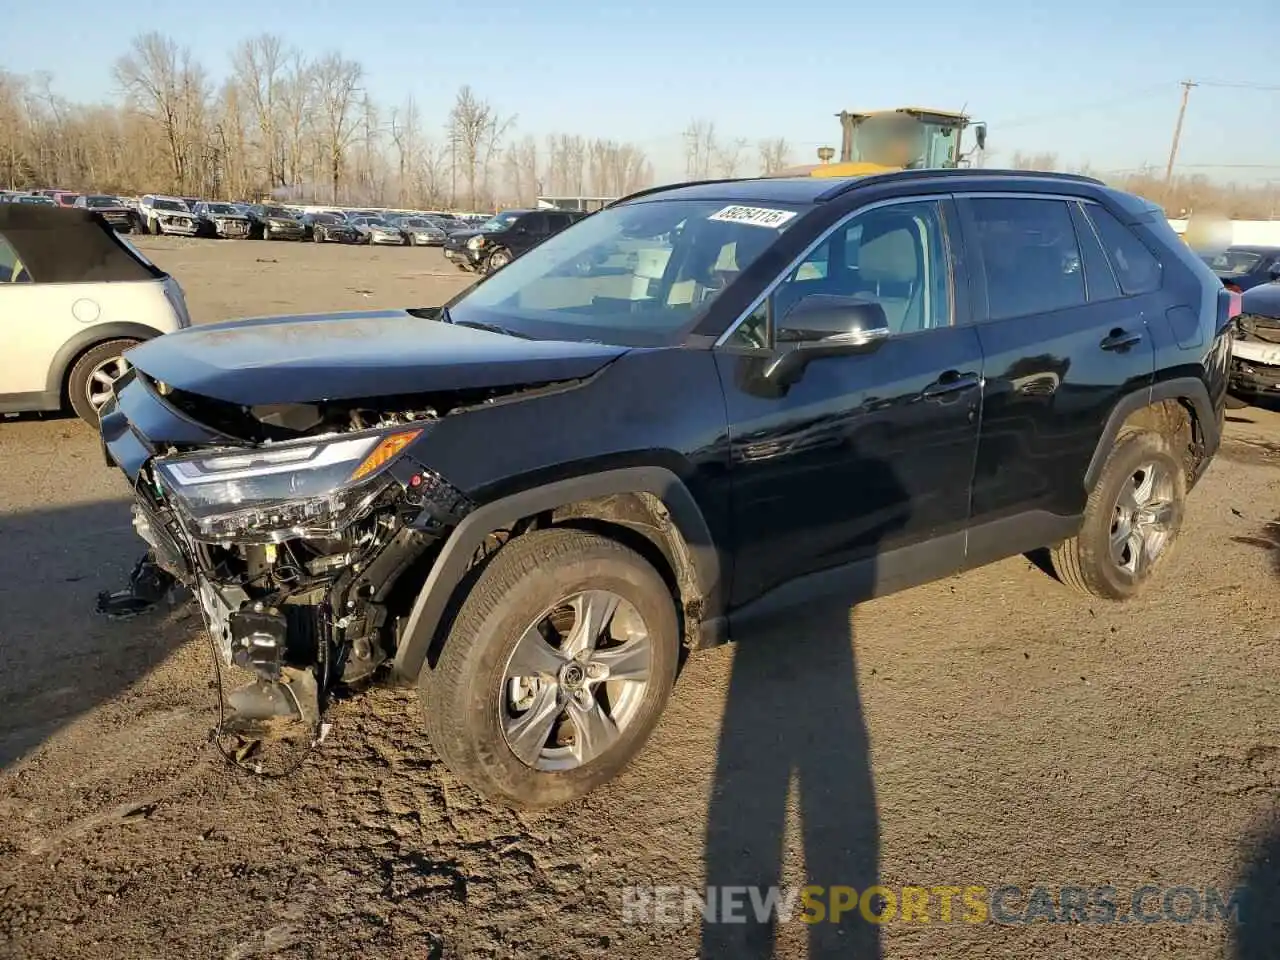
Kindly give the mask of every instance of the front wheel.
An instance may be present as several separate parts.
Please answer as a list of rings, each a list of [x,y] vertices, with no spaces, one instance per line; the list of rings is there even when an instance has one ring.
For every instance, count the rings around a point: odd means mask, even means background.
[[[129,365],[122,353],[139,342],[132,339],[116,339],[99,344],[84,353],[72,368],[67,381],[68,398],[74,413],[91,426],[98,427],[101,408],[111,398],[114,383],[128,370]]]
[[[1186,492],[1186,473],[1171,451],[1169,441],[1157,433],[1131,433],[1117,441],[1086,504],[1084,519],[1078,535],[1051,549],[1054,571],[1065,584],[1103,599],[1126,600],[1141,590],[1168,554],[1181,528]]]
[[[510,262],[511,258],[510,254],[504,249],[498,249],[488,256],[485,266],[485,273],[490,274],[494,273],[504,267]]]
[[[513,805],[548,806],[576,799],[615,776],[643,746],[658,721],[673,686],[678,656],[679,632],[675,602],[663,578],[640,555],[611,539],[578,530],[552,529],[525,534],[502,549],[474,582],[453,624],[434,669],[424,668],[419,685],[430,740],[448,767],[482,794]]]

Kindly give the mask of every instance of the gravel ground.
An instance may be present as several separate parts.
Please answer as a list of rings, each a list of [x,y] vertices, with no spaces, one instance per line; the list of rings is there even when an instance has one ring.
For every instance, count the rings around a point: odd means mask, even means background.
[[[1182,540],[1156,585],[1124,607],[1077,597],[1019,558],[855,608],[776,625],[740,644],[691,658],[653,742],[620,778],[573,807],[533,815],[488,806],[444,771],[425,740],[412,693],[374,688],[336,705],[330,737],[290,778],[262,779],[224,765],[206,737],[216,718],[210,656],[190,609],[176,606],[127,623],[103,622],[90,612],[97,591],[120,585],[139,550],[129,525],[124,480],[103,465],[92,433],[69,418],[0,421],[0,955],[28,958],[259,957],[695,957],[800,956],[1137,958],[1277,955],[1280,888],[1280,592],[1280,413],[1248,408],[1232,412],[1227,445],[1190,501]],[[930,920],[756,925],[712,924],[674,910],[668,922],[636,922],[624,912],[627,885],[700,886],[704,884],[888,886],[1019,888],[1006,907],[1029,914],[1033,887],[1115,886],[1124,916],[1131,891],[1143,885],[1246,888],[1263,900],[1241,922],[971,923],[930,906]],[[183,283],[197,322],[261,313],[434,304],[466,282],[435,251],[144,238],[138,244]]]

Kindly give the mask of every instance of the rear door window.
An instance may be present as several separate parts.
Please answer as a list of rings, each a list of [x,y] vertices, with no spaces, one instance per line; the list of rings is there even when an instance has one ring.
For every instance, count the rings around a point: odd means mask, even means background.
[[[985,273],[990,320],[1047,313],[1084,305],[1086,296],[1080,250],[1067,203],[1061,200],[1017,197],[978,197],[967,200]]]

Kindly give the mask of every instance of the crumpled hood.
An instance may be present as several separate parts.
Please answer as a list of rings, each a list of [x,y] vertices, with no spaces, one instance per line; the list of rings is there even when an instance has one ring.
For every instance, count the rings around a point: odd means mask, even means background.
[[[343,400],[536,384],[587,377],[627,351],[626,347],[567,341],[532,340],[420,318],[401,309],[257,318],[188,328],[141,344],[128,352],[131,364],[148,376],[187,392],[242,405]]]
[[[1270,282],[1254,287],[1242,294],[1241,307],[1243,313],[1259,316],[1280,319],[1280,282]]]

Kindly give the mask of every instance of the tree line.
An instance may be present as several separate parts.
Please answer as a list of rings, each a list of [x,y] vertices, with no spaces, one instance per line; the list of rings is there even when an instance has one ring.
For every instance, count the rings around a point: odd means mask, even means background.
[[[364,87],[363,65],[333,52],[310,58],[270,33],[243,40],[232,53],[227,78],[217,83],[189,51],[161,33],[139,35],[112,68],[118,99],[95,105],[72,103],[55,93],[50,75],[22,76],[0,71],[0,184],[14,188],[56,187],[127,194],[151,192],[235,199],[270,197],[285,201],[490,209],[501,203],[531,203],[537,195],[616,196],[647,186],[653,181],[653,165],[637,144],[560,132],[541,138],[518,132],[516,115],[504,113],[464,84],[443,121],[430,122],[412,97],[393,107],[375,102]]]
[[[1197,212],[1218,215],[1241,220],[1267,220],[1280,218],[1280,181],[1251,185],[1215,182],[1204,175],[1179,175],[1166,179],[1163,171],[1151,166],[1112,175],[1096,171],[1087,165],[1068,169],[1060,165],[1056,154],[1014,152],[1008,165],[1011,169],[1021,169],[1071,172],[1096,177],[1114,187],[1143,197],[1160,206],[1169,218],[1180,219]],[[987,158],[987,166],[1005,166],[998,159]]]
[[[430,119],[411,96],[395,107],[375,102],[365,88],[363,65],[334,52],[309,57],[270,33],[243,40],[232,52],[226,78],[217,82],[190,52],[170,38],[155,32],[138,36],[112,67],[117,99],[99,104],[75,104],[56,94],[50,75],[20,76],[0,70],[0,186],[15,188],[55,187],[126,194],[154,192],[245,200],[272,197],[284,201],[428,208],[490,209],[507,204],[531,204],[537,195],[620,196],[654,183],[654,168],[644,150],[634,143],[559,132],[541,138],[519,130],[516,114],[506,114],[465,84],[459,89],[446,116]],[[1274,185],[1250,186],[1216,183],[1204,176],[1179,176],[1167,181],[1153,169],[1099,177],[1155,201],[1172,217],[1203,209],[1241,219],[1269,219],[1280,215],[1280,191]],[[794,163],[791,146],[784,138],[749,139],[722,135],[710,119],[694,119],[683,132],[685,174],[688,180],[774,173]],[[1058,169],[1056,155],[1014,153],[1010,167]]]

